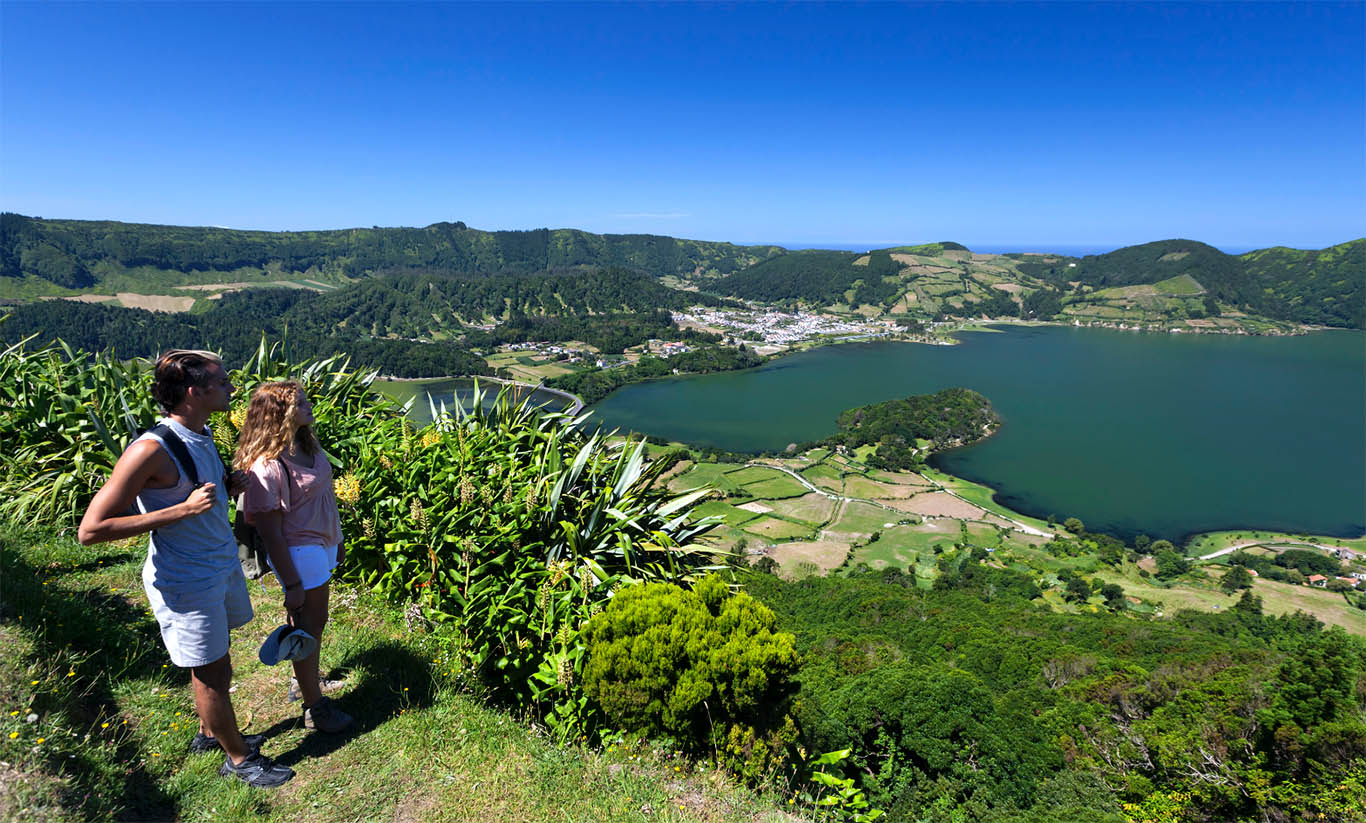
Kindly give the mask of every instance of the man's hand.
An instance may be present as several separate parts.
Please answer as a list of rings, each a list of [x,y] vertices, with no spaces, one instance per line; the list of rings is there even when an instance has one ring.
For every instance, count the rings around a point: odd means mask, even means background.
[[[190,495],[181,505],[188,516],[203,514],[211,509],[216,501],[216,485],[212,483],[204,483],[192,491]]]
[[[144,534],[206,510],[191,511],[183,503],[141,514],[127,514],[139,493],[145,488],[170,488],[178,482],[181,474],[168,453],[154,440],[135,441],[118,460],[109,479],[95,495],[83,517],[78,532],[78,538],[83,546]]]

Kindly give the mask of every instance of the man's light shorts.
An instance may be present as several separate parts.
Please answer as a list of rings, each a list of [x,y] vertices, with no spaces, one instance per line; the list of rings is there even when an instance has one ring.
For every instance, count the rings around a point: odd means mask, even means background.
[[[174,665],[185,668],[207,665],[225,656],[229,649],[229,630],[244,625],[252,619],[253,612],[245,579],[240,568],[220,580],[194,590],[162,591],[144,581],[144,587]]]
[[[305,590],[311,590],[328,583],[337,564],[338,546],[314,545],[289,546],[291,559]],[[273,562],[267,557],[271,570],[275,571]]]

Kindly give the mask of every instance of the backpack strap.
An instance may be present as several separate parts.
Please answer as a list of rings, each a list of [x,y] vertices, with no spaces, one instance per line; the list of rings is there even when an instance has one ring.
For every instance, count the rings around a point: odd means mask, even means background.
[[[152,427],[148,432],[157,435],[167,449],[175,458],[191,482],[193,487],[198,488],[201,484],[199,479],[196,465],[183,441],[170,427],[163,423]]]

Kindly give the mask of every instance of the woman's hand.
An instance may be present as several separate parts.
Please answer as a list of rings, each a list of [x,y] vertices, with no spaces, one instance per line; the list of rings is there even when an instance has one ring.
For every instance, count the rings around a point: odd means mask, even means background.
[[[298,585],[293,588],[284,590],[284,608],[289,612],[295,612],[303,607],[305,599],[305,593],[302,585]]]
[[[337,567],[340,567],[344,562],[346,555],[346,543],[343,541],[338,544],[337,550],[336,561]]]

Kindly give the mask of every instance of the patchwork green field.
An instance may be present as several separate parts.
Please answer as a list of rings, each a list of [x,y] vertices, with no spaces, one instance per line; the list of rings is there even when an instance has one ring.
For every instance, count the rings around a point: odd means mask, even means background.
[[[994,501],[991,488],[927,468],[919,473],[878,471],[865,466],[858,454],[839,454],[823,449],[788,458],[767,458],[750,464],[690,462],[666,481],[675,492],[704,485],[733,490],[742,497],[713,499],[699,507],[698,514],[721,517],[723,524],[709,538],[724,550],[742,546],[751,558],[771,557],[781,575],[797,578],[865,565],[871,569],[900,568],[914,575],[919,586],[928,587],[939,573],[941,558],[955,564],[965,551],[985,552],[992,564],[1026,573],[1041,581],[1043,601],[1059,611],[1096,611],[1108,608],[1098,589],[1103,584],[1120,584],[1129,609],[1139,614],[1164,615],[1183,609],[1221,611],[1237,601],[1219,588],[1227,552],[1202,563],[1199,557],[1234,548],[1269,557],[1289,548],[1325,550],[1347,548],[1366,553],[1366,538],[1346,539],[1256,531],[1219,532],[1195,536],[1184,549],[1196,567],[1170,583],[1155,578],[1153,557],[1107,565],[1096,554],[1058,555],[1047,545],[1059,527],[1020,514]],[[1350,603],[1343,594],[1259,578],[1252,589],[1272,615],[1306,611],[1328,624],[1366,635],[1366,612]],[[1096,590],[1083,602],[1064,598],[1063,581],[1072,574],[1090,576]]]

